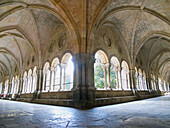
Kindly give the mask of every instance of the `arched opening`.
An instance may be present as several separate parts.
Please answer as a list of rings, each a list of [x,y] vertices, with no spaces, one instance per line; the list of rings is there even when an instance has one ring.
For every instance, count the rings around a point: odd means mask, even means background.
[[[139,91],[140,88],[138,82],[138,72],[136,66],[135,68],[135,77],[136,87]]]
[[[138,81],[139,87],[140,90],[144,90],[142,82],[142,72],[140,68],[139,70],[138,79],[139,83]]]
[[[95,57],[94,72],[94,77],[95,87],[98,89],[107,89],[108,85],[107,86],[108,71],[109,67],[109,63],[106,53],[101,50],[100,50],[96,52]]]
[[[72,89],[73,87],[73,78],[74,66],[72,60],[72,55],[70,53],[66,53],[62,58],[61,63],[61,75],[59,76],[62,76],[61,81],[62,84],[61,85],[60,91],[61,90],[67,91]]]
[[[22,93],[26,93],[27,89],[27,81],[28,83],[27,76],[27,72],[25,70],[23,78],[23,84]]]
[[[162,85],[162,81],[161,78],[158,78],[159,86],[160,91],[163,91],[164,89]]]
[[[33,70],[33,86],[31,90],[31,92],[34,92],[36,90],[37,82],[37,72],[36,74],[37,70],[37,67],[35,66]]]
[[[167,82],[163,81],[164,89],[164,91],[167,91],[166,83]]]
[[[128,65],[126,61],[123,61],[121,65],[122,67],[121,73],[122,79],[122,87],[125,91],[126,90],[130,89],[130,85],[129,81],[130,83],[129,78],[129,69]]]
[[[0,95],[2,92],[2,81],[0,84]]]
[[[19,85],[19,79],[17,75],[15,78],[15,85],[14,90],[14,94],[17,94],[18,93]]]
[[[43,87],[42,91],[49,91],[50,87],[50,68],[49,70],[50,66],[49,62],[46,62],[43,69]]]
[[[33,85],[32,82],[32,70],[31,68],[28,72],[28,82],[27,91],[25,92],[30,93],[31,92],[32,86]]]
[[[144,90],[147,90],[148,89],[146,83],[146,74],[144,70],[143,71],[143,84]]]
[[[110,63],[111,61],[110,72],[110,80],[111,88],[117,89],[121,89],[121,84],[120,80],[121,82],[120,77],[120,64],[118,59],[116,59],[118,58],[114,56],[112,57]]]
[[[151,74],[151,78],[152,90],[156,90],[156,88],[155,77],[156,76]]]
[[[52,66],[51,75],[51,90],[54,91],[58,91],[60,88],[60,69],[59,60],[60,59],[56,58],[52,61],[51,68]]]
[[[11,90],[11,94],[14,94],[15,82],[15,78],[13,76],[12,81],[12,85]]]
[[[6,96],[8,92],[9,82],[8,78],[5,82],[4,92],[3,97],[7,97]]]

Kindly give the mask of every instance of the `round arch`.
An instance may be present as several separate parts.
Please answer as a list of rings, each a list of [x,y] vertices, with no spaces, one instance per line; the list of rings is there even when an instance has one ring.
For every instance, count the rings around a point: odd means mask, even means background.
[[[109,63],[108,57],[107,57],[106,53],[102,50],[98,50],[95,54],[95,58],[97,62],[98,60],[98,63],[106,64]]]
[[[130,85],[129,76],[129,67],[126,61],[123,60],[121,64],[122,70],[121,69],[121,74],[122,78],[121,76],[122,80],[122,87],[125,91],[126,90],[130,89]]]

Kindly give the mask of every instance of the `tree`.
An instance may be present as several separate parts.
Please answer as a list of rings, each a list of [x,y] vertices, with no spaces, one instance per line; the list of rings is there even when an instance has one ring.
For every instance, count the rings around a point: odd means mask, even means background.
[[[117,82],[116,81],[116,74],[113,66],[112,68],[111,66],[110,71],[110,78],[111,82],[110,80],[111,85],[111,89],[112,88],[116,89]]]
[[[104,76],[104,72],[102,66],[99,64],[95,64],[94,75],[94,77],[95,87],[100,89],[104,89],[104,79],[105,81]]]

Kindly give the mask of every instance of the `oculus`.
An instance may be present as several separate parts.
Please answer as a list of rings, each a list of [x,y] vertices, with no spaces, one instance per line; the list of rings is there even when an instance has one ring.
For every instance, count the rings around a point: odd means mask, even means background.
[[[103,38],[105,45],[110,48],[111,46],[111,41],[107,34],[105,34]]]
[[[56,45],[56,41],[54,39],[53,41],[52,39],[51,44],[48,51],[50,52],[48,53],[52,53],[53,52]]]
[[[59,38],[58,45],[59,50],[60,49],[64,47],[66,43],[66,34],[64,33],[65,34],[61,34]]]

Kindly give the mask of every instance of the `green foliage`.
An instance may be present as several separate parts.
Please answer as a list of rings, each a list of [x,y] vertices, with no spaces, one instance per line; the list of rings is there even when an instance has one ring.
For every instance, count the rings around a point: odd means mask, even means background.
[[[96,65],[94,71],[94,77],[95,87],[100,89],[104,89],[104,73],[103,69],[101,65]]]
[[[136,82],[136,87],[138,85],[138,81],[137,76],[135,76]]]
[[[110,80],[111,84],[111,88],[117,89],[116,88],[117,84],[116,79],[116,74],[114,70],[115,69],[111,67],[110,70],[110,78],[111,82]]]

